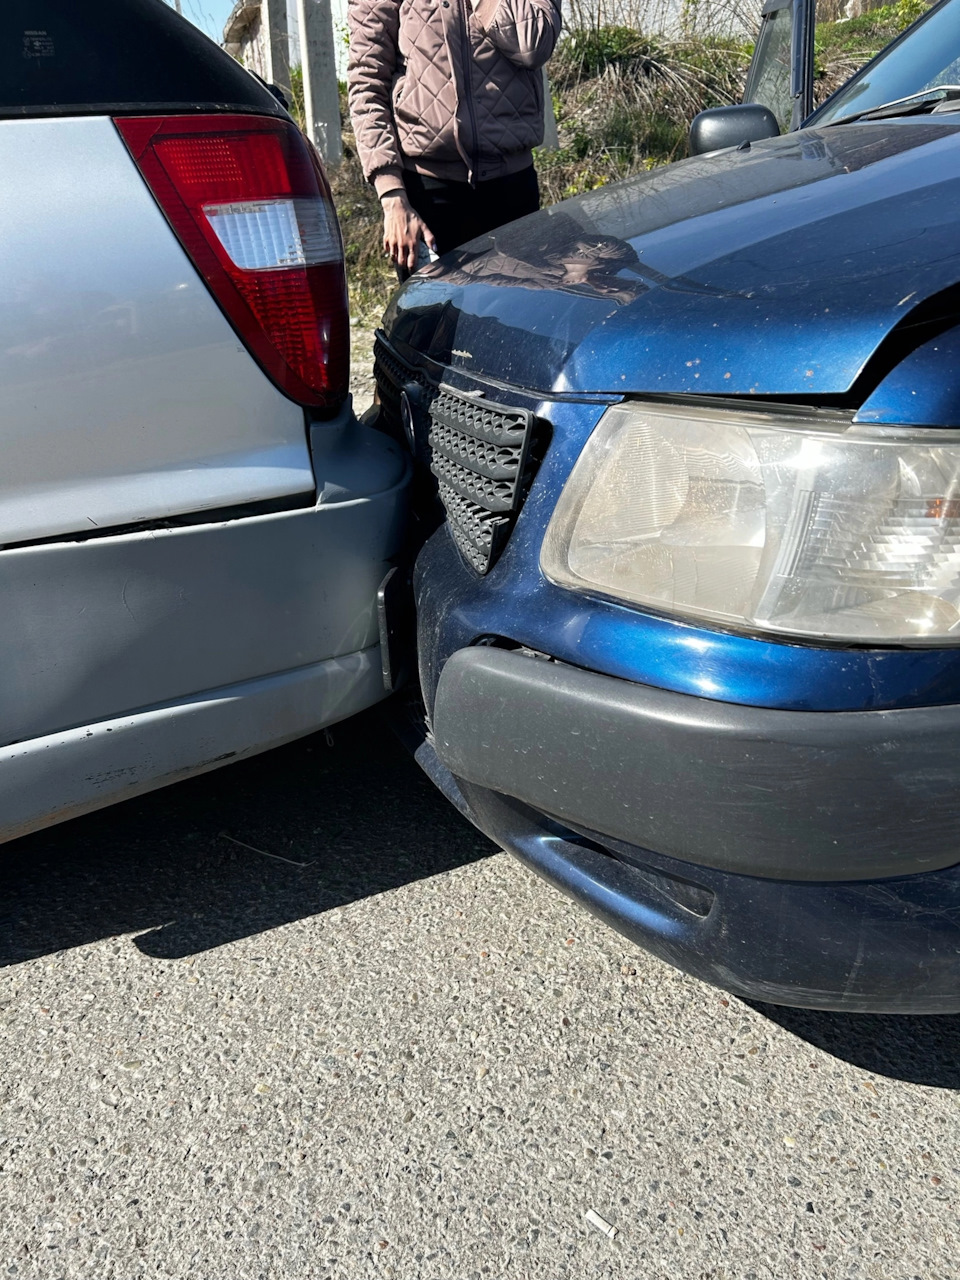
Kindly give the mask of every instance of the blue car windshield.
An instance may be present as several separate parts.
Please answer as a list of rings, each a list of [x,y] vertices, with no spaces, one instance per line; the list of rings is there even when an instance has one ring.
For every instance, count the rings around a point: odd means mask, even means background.
[[[837,92],[810,121],[817,126],[833,123],[930,91],[932,97],[936,88],[960,85],[960,0],[947,0],[900,40],[892,45]]]

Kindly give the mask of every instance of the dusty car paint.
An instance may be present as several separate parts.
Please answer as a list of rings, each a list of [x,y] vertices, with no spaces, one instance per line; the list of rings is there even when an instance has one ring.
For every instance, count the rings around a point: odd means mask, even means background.
[[[913,320],[920,305],[960,278],[960,245],[954,214],[960,194],[960,153],[955,119],[884,121],[805,131],[707,157],[697,157],[570,201],[468,245],[410,281],[384,322],[392,340],[464,373],[496,371],[496,378],[539,393],[749,395],[820,399],[849,393],[886,338]]]

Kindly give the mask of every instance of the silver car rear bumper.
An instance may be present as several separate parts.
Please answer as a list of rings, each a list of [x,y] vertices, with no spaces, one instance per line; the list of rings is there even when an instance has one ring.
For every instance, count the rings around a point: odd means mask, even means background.
[[[317,730],[363,709],[384,696],[377,595],[405,541],[408,462],[391,440],[358,424],[347,406],[340,420],[311,427],[311,452],[318,479],[316,504],[290,511],[0,550],[0,662],[6,678],[0,682],[0,841]]]
[[[244,758],[342,720],[384,697],[379,645],[365,650],[279,674],[208,691],[187,698],[0,749],[0,841],[4,841]]]

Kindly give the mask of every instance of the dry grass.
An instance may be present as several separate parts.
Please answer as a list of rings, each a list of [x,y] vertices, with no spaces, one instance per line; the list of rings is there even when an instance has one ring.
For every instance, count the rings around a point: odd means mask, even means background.
[[[382,246],[382,217],[380,203],[371,186],[364,180],[347,108],[345,91],[342,87],[341,100],[344,158],[340,168],[328,174],[342,231],[349,288],[351,315],[361,328],[369,328],[377,324],[397,281],[395,270],[386,258]]]
[[[331,184],[342,230],[350,293],[351,314],[367,324],[379,319],[390,295],[397,284],[397,277],[382,248],[382,216],[379,201],[371,188],[363,179],[359,161],[351,146],[340,169],[331,175]]]
[[[671,39],[694,39],[702,37],[752,37],[757,25],[759,10],[756,0],[565,0],[564,8],[566,31],[587,32],[613,27],[623,27]]]
[[[697,111],[738,100],[749,56],[749,47],[733,37],[671,39],[644,35],[632,28],[616,26],[573,32],[563,40],[550,67],[561,144],[559,152],[542,152],[537,159],[545,201],[550,203],[685,155],[688,124]]]
[[[328,173],[343,236],[352,315],[362,328],[368,328],[378,322],[390,295],[397,282],[394,270],[385,257],[382,247],[382,219],[379,201],[370,186],[364,181],[349,116],[345,85],[340,85],[340,101],[344,158],[340,168]],[[299,65],[291,69],[292,102],[289,109],[300,127],[304,128],[302,73]]]

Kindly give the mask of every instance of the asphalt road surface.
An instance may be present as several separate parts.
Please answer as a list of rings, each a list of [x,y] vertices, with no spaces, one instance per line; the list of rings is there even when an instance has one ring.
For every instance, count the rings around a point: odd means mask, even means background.
[[[0,992],[4,1050],[0,1075],[0,1280],[137,1280],[141,1277],[211,1280],[367,1280],[551,1280],[622,1276],[626,1280],[954,1280],[960,1273],[960,1020],[849,1017],[750,1007],[648,958],[495,850],[438,797],[372,714],[323,735],[5,847]],[[612,1240],[584,1217],[590,1209],[617,1230]]]

